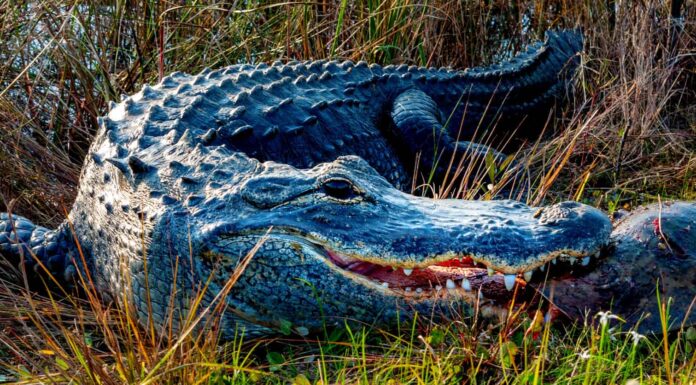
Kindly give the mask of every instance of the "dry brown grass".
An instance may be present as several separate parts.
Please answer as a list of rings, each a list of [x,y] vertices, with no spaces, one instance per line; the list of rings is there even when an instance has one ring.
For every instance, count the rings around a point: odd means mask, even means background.
[[[669,46],[669,23],[659,18],[660,10],[653,5],[619,8],[616,28],[612,30],[605,24],[595,25],[587,34],[587,51],[576,91],[576,107],[572,109],[568,126],[551,139],[542,143],[531,159],[530,168],[534,170],[551,168],[568,154],[568,160],[549,190],[562,199],[590,199],[596,204],[612,209],[619,205],[654,201],[658,195],[682,199],[694,199],[696,192],[696,108],[694,101],[694,71],[696,40],[692,24],[687,24],[678,46],[671,50]]]

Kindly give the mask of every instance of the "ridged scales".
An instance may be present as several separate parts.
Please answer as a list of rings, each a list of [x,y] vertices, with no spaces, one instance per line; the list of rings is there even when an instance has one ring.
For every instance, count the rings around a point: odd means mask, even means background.
[[[578,61],[575,54],[581,47],[581,39],[572,32],[549,33],[546,44],[536,46],[509,62],[483,69],[478,68],[462,71],[404,66],[379,66],[360,63],[329,61],[299,62],[233,66],[192,76],[174,72],[155,87],[145,86],[141,92],[114,107],[111,113],[104,124],[107,135],[114,146],[128,142],[128,153],[151,152],[150,146],[163,138],[171,144],[185,139],[194,147],[199,143],[204,146],[225,146],[231,151],[240,151],[261,161],[271,160],[304,168],[332,160],[341,155],[358,155],[367,161],[396,186],[407,187],[416,155],[404,149],[403,139],[395,136],[388,117],[394,99],[406,90],[419,89],[435,101],[443,121],[450,120],[450,136],[468,140],[478,127],[496,122],[503,131],[518,129],[517,125],[526,115],[548,107],[566,86],[566,78],[559,75],[566,64],[572,69]]]

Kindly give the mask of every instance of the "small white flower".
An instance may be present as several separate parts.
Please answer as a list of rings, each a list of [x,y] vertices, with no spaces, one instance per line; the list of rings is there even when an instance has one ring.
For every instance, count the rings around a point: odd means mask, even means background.
[[[596,316],[598,316],[600,324],[604,327],[608,324],[609,320],[614,319],[621,320],[621,318],[615,315],[611,314],[610,310],[605,312],[598,312]]]
[[[582,360],[588,360],[591,356],[591,354],[589,352],[589,350],[584,350],[578,354],[578,357]]]
[[[646,337],[643,335],[632,330],[627,333],[627,335],[628,333],[631,337],[633,341],[633,346],[637,346],[639,343],[641,339],[645,339]]]

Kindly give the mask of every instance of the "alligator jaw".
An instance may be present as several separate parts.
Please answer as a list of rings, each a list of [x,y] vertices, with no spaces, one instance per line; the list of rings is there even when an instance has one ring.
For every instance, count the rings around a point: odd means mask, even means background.
[[[509,273],[499,266],[493,265],[484,257],[473,257],[465,254],[449,253],[430,257],[418,263],[400,261],[396,258],[383,258],[342,251],[296,229],[277,228],[268,236],[287,241],[309,258],[318,259],[339,273],[364,286],[389,294],[416,300],[438,298],[454,294],[469,296],[479,291],[487,298],[503,300],[509,300],[516,285],[525,288],[528,281],[538,282],[552,276],[556,277],[566,275],[574,269],[585,270],[591,268],[590,263],[598,258],[599,250],[591,255],[582,255],[572,251],[556,251],[540,258],[538,262],[528,268]],[[234,242],[236,236],[264,235],[264,231],[248,231],[228,233],[220,237],[228,240],[222,243]],[[225,255],[224,251],[213,254]]]
[[[359,276],[367,281],[373,286],[404,297],[413,298],[425,298],[440,297],[444,295],[464,292],[469,293],[480,291],[488,298],[510,297],[511,292],[517,284],[524,288],[530,280],[538,281],[546,277],[552,268],[536,268],[517,274],[507,274],[499,272],[467,256],[444,260],[435,257],[432,263],[423,263],[416,267],[399,264],[374,263],[374,259],[367,260],[346,255],[336,251],[324,248],[322,253],[332,264],[351,275]],[[592,258],[591,256],[575,257],[560,253],[551,260],[556,276],[560,272],[567,273],[574,263],[579,268],[587,268]]]
[[[555,271],[555,275],[566,274],[573,263],[585,269],[593,257],[597,257],[598,251],[591,256],[570,254],[559,251],[551,254],[540,260],[539,265],[518,273],[503,273],[469,256],[462,255],[453,258],[449,255],[437,256],[415,265],[395,261],[390,263],[383,259],[344,253],[317,241],[310,237],[294,231],[283,231],[272,236],[293,239],[297,245],[302,247],[307,255],[312,254],[320,258],[336,271],[363,285],[390,295],[394,295],[411,300],[442,299],[453,295],[475,300],[480,296],[505,302],[511,299],[518,291],[523,292],[528,281],[545,279],[551,271]]]
[[[473,303],[477,300],[478,295],[491,299],[500,299],[505,301],[511,297],[511,292],[515,283],[519,283],[523,289],[526,285],[525,281],[518,279],[513,275],[511,283],[501,274],[489,275],[486,268],[477,267],[471,258],[465,257],[444,262],[436,263],[420,268],[407,268],[376,264],[345,256],[333,251],[325,250],[327,260],[336,267],[339,272],[364,285],[369,286],[386,294],[398,296],[412,301],[453,298],[463,298]]]

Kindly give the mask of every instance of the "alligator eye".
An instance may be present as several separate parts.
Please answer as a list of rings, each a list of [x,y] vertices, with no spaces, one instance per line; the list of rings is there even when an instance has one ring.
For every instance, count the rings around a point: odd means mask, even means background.
[[[323,182],[322,187],[325,194],[331,197],[342,200],[349,200],[359,195],[358,191],[355,187],[350,180],[342,178],[333,178],[327,180]]]

